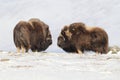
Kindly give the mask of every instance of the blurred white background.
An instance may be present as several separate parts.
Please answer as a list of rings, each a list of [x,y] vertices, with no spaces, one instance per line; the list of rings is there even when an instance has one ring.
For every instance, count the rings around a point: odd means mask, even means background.
[[[31,18],[38,18],[45,22],[45,23],[49,25],[52,34],[53,40],[53,44],[45,51],[50,52],[65,52],[57,46],[57,38],[60,32],[64,25],[69,25],[70,23],[77,22],[83,22],[87,25],[92,26],[98,26],[103,28],[104,29],[105,29],[109,36],[109,45],[111,46],[116,45],[120,46],[120,39],[119,37],[120,33],[119,29],[120,31],[120,0],[0,0],[0,50],[7,51],[16,51],[15,44],[14,46],[13,39],[13,30],[16,24],[21,20],[28,20]]]

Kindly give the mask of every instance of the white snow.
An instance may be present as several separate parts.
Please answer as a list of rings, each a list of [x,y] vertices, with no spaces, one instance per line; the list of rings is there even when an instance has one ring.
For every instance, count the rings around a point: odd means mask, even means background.
[[[120,70],[120,55],[118,54],[105,54],[101,55],[89,54],[89,53],[82,55],[75,54],[69,53],[70,54],[64,53],[42,53],[44,52],[38,53],[24,53],[26,54],[18,53],[11,53],[6,52],[2,53],[1,51],[0,56],[0,80],[119,80]]]

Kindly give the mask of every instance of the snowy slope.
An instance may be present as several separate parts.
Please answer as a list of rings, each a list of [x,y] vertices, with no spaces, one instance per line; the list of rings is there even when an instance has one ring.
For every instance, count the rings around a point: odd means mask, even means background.
[[[58,48],[56,44],[57,38],[59,34],[61,28],[65,25],[75,22],[83,22],[91,26],[99,26],[105,29],[107,32],[109,36],[109,39],[110,45],[116,45],[120,46],[120,38],[118,37],[117,37],[120,33],[119,28],[120,30],[120,25],[119,21],[120,17],[120,1],[118,0],[0,0],[0,50],[11,51],[15,51],[16,48],[15,47],[13,41],[13,29],[17,22],[21,20],[28,20],[33,17],[35,17],[39,18],[49,25],[53,36],[53,45],[48,48],[47,51],[48,52],[62,52],[64,51],[59,48]]]
[[[82,55],[74,54],[56,53],[27,53],[23,54],[13,53],[1,52],[0,55],[0,80],[119,80],[120,70],[120,54],[112,54],[102,55],[88,54]]]

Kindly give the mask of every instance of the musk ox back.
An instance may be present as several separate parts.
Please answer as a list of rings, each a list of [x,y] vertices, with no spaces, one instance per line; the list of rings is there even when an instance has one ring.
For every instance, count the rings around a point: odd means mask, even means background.
[[[42,51],[47,49],[52,43],[52,38],[51,34],[49,30],[49,26],[43,22],[36,18],[34,18],[30,19],[28,22],[22,21],[21,21],[15,26],[14,31],[14,42],[17,48],[20,49],[21,49],[21,48],[25,50],[21,52],[27,51],[26,52],[29,50],[27,49],[31,49],[33,51]],[[24,45],[23,43],[24,41]]]
[[[67,33],[65,32],[69,30],[69,26],[64,26],[64,27],[61,31],[60,35],[58,37],[57,41],[57,45],[65,51],[68,52],[77,52],[75,47],[73,46],[75,45],[72,45],[70,40],[68,38],[66,34]]]
[[[106,32],[102,29],[97,27],[93,27],[91,28],[87,27],[84,23],[72,23],[74,24],[70,24],[69,29],[68,33],[67,31],[66,33],[68,37],[71,42],[72,46],[73,44],[77,50],[77,53],[82,53],[86,50],[91,51],[89,50],[94,51],[98,53],[107,53],[108,51],[108,36]]]

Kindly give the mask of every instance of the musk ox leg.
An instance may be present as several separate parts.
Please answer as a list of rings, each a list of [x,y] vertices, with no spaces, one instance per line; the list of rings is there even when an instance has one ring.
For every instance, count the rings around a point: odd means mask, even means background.
[[[23,53],[27,53],[29,49],[29,48],[20,47],[22,48],[21,51]]]
[[[26,49],[23,47],[21,47],[21,50],[18,46],[17,49],[17,53],[21,53],[19,52],[24,53],[25,53]]]
[[[23,47],[21,47],[21,52],[24,53],[25,53],[26,49]]]
[[[39,52],[35,49],[31,49],[33,53],[34,52]]]
[[[20,49],[21,48],[17,47],[17,53],[20,53]]]
[[[38,50],[31,50],[34,52],[38,52]]]
[[[101,53],[101,52],[96,51],[96,55],[102,54]]]
[[[96,54],[99,54],[98,50],[97,52],[96,50]]]
[[[79,49],[77,49],[77,53],[82,55],[82,51]]]

